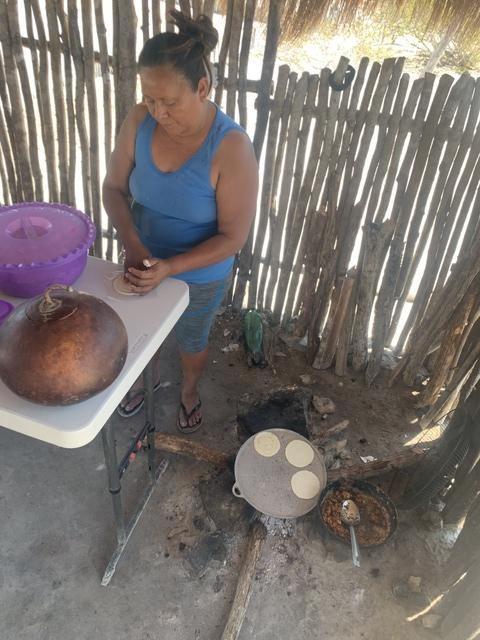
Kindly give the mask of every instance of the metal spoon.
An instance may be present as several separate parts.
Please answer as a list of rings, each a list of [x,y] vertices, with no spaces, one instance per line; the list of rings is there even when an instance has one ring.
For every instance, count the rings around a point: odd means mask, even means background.
[[[358,507],[353,500],[344,500],[341,505],[340,515],[343,523],[349,526],[352,551],[352,557],[353,565],[359,567],[360,565],[360,561],[359,550],[355,533],[354,527],[360,523],[360,515]]]

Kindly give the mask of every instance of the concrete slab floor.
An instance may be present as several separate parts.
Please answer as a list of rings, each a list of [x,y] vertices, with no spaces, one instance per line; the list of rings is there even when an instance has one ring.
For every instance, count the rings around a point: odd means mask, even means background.
[[[0,428],[2,459],[0,470],[0,640],[8,640],[208,640],[220,639],[230,608],[245,542],[246,524],[238,522],[229,532],[217,531],[219,544],[209,561],[202,563],[194,553],[207,535],[215,533],[215,526],[205,512],[197,487],[211,472],[207,465],[171,455],[169,465],[128,544],[109,587],[101,587],[100,580],[114,545],[113,520],[100,436],[80,450],[63,450]],[[391,581],[402,562],[412,558],[407,528],[381,549],[363,553],[361,570],[351,567],[349,549],[337,543],[325,542],[317,532],[314,514],[297,521],[289,538],[275,530],[267,535],[259,562],[251,599],[239,639],[272,640],[276,639],[391,640],[434,637],[432,633],[406,621],[407,613],[391,593]],[[219,344],[212,349],[212,359],[202,387],[206,426],[197,440],[221,448],[231,448],[236,396],[240,394],[238,371],[243,366],[239,358],[221,361],[222,355]],[[172,340],[164,348],[161,378],[172,383],[156,394],[158,427],[173,433],[179,393],[179,371]],[[128,513],[145,480],[145,454],[141,454],[126,475],[123,483]],[[113,416],[119,444],[127,442],[141,425],[142,414],[129,421]],[[252,389],[269,386],[266,372],[251,371]]]

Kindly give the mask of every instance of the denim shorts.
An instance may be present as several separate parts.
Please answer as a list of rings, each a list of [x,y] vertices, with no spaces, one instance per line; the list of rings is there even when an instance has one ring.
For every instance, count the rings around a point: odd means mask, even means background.
[[[227,278],[209,283],[203,284],[189,284],[189,304],[175,326],[174,333],[180,348],[187,353],[197,353],[203,351],[208,345],[210,331],[217,312],[225,296],[231,281],[231,273]]]

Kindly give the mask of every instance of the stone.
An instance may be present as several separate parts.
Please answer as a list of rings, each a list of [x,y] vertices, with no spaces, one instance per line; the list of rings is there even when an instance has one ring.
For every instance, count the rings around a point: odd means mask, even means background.
[[[327,414],[332,414],[335,412],[336,408],[334,403],[331,399],[326,397],[322,397],[314,395],[312,399],[312,403],[316,411],[323,416],[323,415]]]
[[[409,576],[407,583],[409,588],[412,593],[420,593],[421,591],[422,578],[418,576]]]
[[[429,629],[433,629],[437,627],[442,618],[442,616],[438,614],[428,613],[422,617],[422,626],[425,628]]]

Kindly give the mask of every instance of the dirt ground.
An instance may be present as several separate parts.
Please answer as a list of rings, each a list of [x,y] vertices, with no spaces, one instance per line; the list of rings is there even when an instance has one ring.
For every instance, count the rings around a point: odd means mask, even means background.
[[[362,568],[352,567],[350,548],[330,537],[322,530],[317,509],[305,516],[293,521],[274,521],[266,519],[268,534],[263,546],[254,583],[253,592],[240,638],[272,638],[311,639],[320,637],[394,640],[435,637],[434,632],[423,628],[420,619],[407,621],[428,606],[434,596],[438,565],[435,554],[442,548],[441,536],[425,527],[419,520],[420,514],[400,511],[397,531],[391,540],[381,547],[362,551]],[[279,388],[297,386],[308,389],[313,394],[330,398],[335,404],[335,412],[324,419],[328,426],[349,419],[349,426],[341,437],[347,439],[348,458],[342,464],[357,464],[363,456],[381,457],[402,450],[406,443],[419,437],[419,428],[415,425],[412,389],[387,387],[388,371],[368,390],[360,376],[351,374],[341,379],[329,371],[317,371],[307,365],[304,351],[288,336],[278,337],[270,351],[274,362],[265,368],[247,367],[241,316],[225,313],[217,322],[213,335],[210,361],[202,391],[205,414],[205,426],[194,438],[201,443],[232,453],[241,445],[236,418],[239,409]],[[216,574],[214,585],[234,580],[244,552],[248,523],[231,499],[231,478],[222,474],[217,478],[201,463],[189,468],[193,475],[198,470],[197,479],[183,489],[192,497],[191,487],[200,482],[200,497],[193,500],[190,512],[183,510],[182,521],[185,531],[174,528],[169,551],[172,557],[181,557],[199,544],[194,519],[211,521],[218,513],[211,505],[211,500],[221,504],[231,516],[230,522],[222,518],[213,528],[227,536],[231,554],[226,574]],[[420,587],[413,592],[405,587],[411,575],[420,578]],[[202,483],[206,483],[207,491],[201,491]],[[205,494],[215,497],[205,501]],[[288,428],[288,423],[277,426]]]
[[[229,613],[246,546],[252,510],[231,492],[233,477],[228,471],[218,472],[205,463],[169,454],[169,464],[130,540],[109,587],[102,587],[99,582],[114,546],[111,508],[100,437],[78,450],[63,450],[0,428],[2,456],[0,496],[2,519],[0,586],[0,639],[14,640],[220,640]],[[238,639],[266,640],[403,640],[436,638],[435,632],[424,627],[417,616],[436,594],[437,561],[444,549],[440,530],[427,529],[418,514],[400,511],[397,531],[387,543],[374,549],[361,549],[361,568],[352,567],[350,547],[324,535],[316,509],[296,520],[265,520],[267,531],[254,576],[252,594]],[[330,372],[317,372],[306,365],[304,353],[279,340],[275,347],[274,368],[248,368],[242,342],[241,320],[225,312],[215,327],[208,368],[200,389],[205,413],[201,431],[189,437],[203,444],[233,454],[240,445],[236,421],[239,403],[246,393],[252,400],[286,385],[300,385],[333,400],[337,409],[324,421],[331,426],[347,418],[350,422],[346,432],[348,456],[341,464],[398,450],[418,432],[408,419],[413,399],[409,390],[388,389],[383,380],[368,391],[359,376],[336,377]],[[180,375],[174,342],[170,337],[162,348],[161,375],[163,386],[155,396],[157,429],[175,435],[175,420],[178,408]],[[131,513],[132,500],[143,491],[145,454],[141,453],[123,478],[126,511]],[[119,449],[133,439],[144,421],[141,413],[129,421],[113,416]],[[415,576],[414,590],[407,585],[410,576]]]

